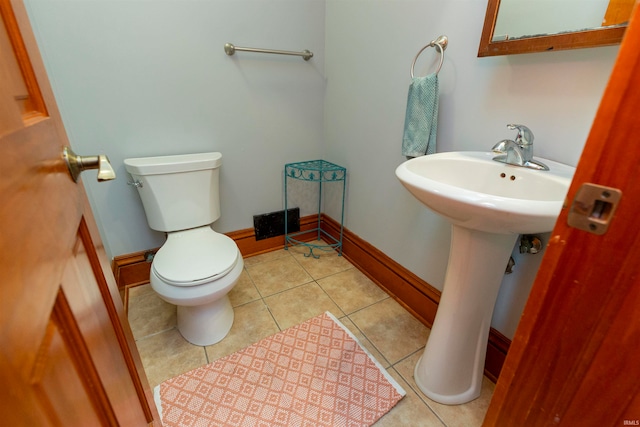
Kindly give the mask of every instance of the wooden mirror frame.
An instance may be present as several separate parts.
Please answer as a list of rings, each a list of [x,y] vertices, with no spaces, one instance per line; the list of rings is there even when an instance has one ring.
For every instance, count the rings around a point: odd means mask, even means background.
[[[500,0],[489,0],[478,52],[478,57],[528,53],[595,47],[620,44],[627,26],[623,25],[549,35],[514,39],[501,41],[492,41],[499,8]]]

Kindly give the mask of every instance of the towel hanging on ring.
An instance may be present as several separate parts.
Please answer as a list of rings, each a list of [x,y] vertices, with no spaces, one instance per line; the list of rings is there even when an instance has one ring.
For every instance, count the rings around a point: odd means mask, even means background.
[[[414,58],[411,67],[412,82],[409,88],[402,145],[402,154],[409,157],[414,157],[436,153],[437,120],[438,118],[439,92],[438,74],[442,66],[444,58],[444,51],[448,44],[448,38],[442,35],[436,39],[432,41],[421,49]],[[435,47],[440,54],[440,58],[437,70],[432,74],[425,77],[414,77],[414,68],[417,58],[427,47]]]
[[[438,110],[439,86],[437,73],[433,73],[425,77],[414,77],[410,86],[408,95],[403,139],[402,144],[402,154],[406,156],[415,157],[427,154],[432,154],[436,152],[436,145]]]

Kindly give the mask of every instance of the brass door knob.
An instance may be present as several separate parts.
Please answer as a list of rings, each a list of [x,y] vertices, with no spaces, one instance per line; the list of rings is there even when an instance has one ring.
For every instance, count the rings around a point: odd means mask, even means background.
[[[116,175],[107,156],[106,155],[88,156],[79,156],[69,147],[64,147],[63,152],[63,157],[67,165],[74,182],[77,182],[79,176],[83,171],[91,169],[98,169],[97,181],[101,182],[115,179]]]

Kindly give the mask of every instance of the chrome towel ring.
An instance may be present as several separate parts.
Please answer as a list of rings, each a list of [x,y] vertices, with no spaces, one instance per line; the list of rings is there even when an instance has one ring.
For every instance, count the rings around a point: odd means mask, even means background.
[[[434,74],[438,74],[443,64],[444,56],[444,51],[447,47],[448,43],[448,39],[447,36],[441,35],[435,40],[433,40],[419,51],[413,60],[411,67],[411,77],[414,78],[414,67],[417,60],[421,53],[426,49],[430,47],[434,47],[438,50],[440,54],[440,58],[438,66]]]

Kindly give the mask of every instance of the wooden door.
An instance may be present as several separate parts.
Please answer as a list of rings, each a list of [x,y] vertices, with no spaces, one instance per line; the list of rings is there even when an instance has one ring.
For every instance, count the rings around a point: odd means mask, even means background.
[[[82,186],[71,179],[62,157],[62,149],[68,143],[35,42],[23,4],[19,1],[0,0],[0,207],[0,390],[1,426],[136,426],[155,425],[158,416],[113,277]],[[84,179],[95,179],[95,172],[85,174]]]
[[[596,427],[640,425],[640,8],[636,7],[608,85],[594,122],[568,195],[570,204],[582,183],[593,183],[620,189],[623,196],[605,234],[597,235],[567,226],[568,208],[563,209],[560,215],[497,384],[484,424],[488,426],[592,426]]]

